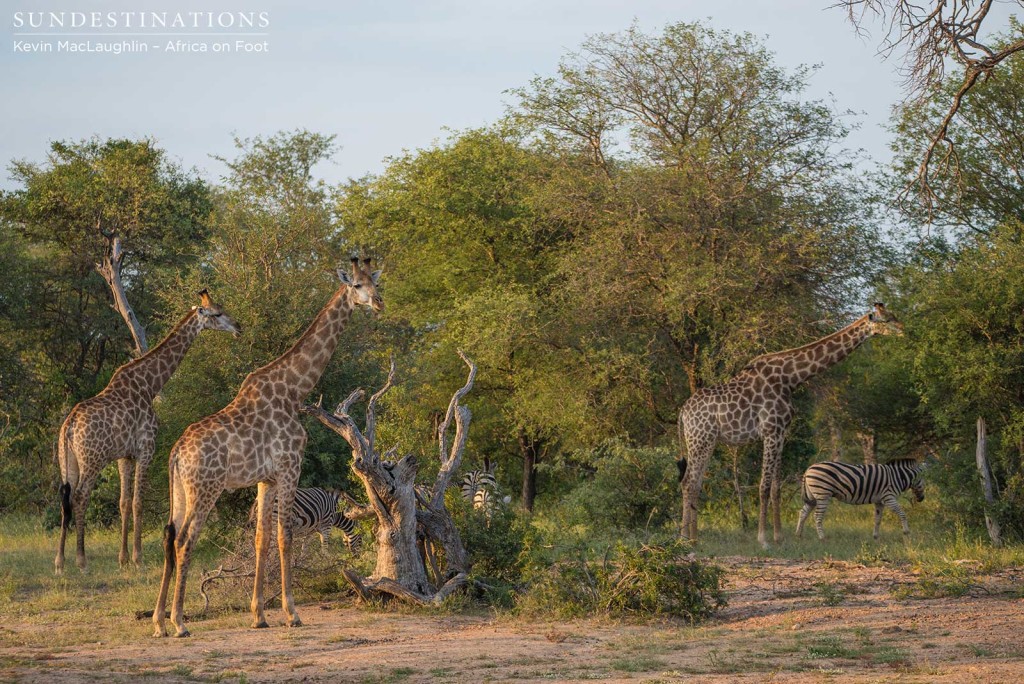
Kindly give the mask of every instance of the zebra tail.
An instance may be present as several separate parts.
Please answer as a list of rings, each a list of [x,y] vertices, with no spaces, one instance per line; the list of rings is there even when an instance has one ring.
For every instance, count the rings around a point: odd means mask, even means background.
[[[806,479],[806,475],[801,477],[801,494],[803,502],[808,505],[815,505],[816,499],[809,494],[807,487]]]

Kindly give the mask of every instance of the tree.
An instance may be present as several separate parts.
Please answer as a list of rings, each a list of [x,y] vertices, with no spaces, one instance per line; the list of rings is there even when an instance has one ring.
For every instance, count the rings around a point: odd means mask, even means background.
[[[425,494],[416,493],[418,462],[414,453],[395,461],[390,460],[397,447],[381,455],[376,446],[376,405],[394,383],[395,365],[393,359],[385,385],[370,397],[366,410],[365,428],[361,432],[349,414],[352,404],[362,398],[363,390],[356,390],[330,414],[319,406],[307,406],[305,410],[346,440],[353,450],[352,469],[364,486],[369,504],[355,515],[375,518],[376,566],[372,576],[365,580],[349,569],[343,573],[364,600],[383,594],[419,604],[438,604],[466,583],[469,570],[466,551],[450,514],[444,506],[445,493],[460,468],[472,414],[460,401],[473,387],[477,369],[475,364],[460,352],[460,357],[469,369],[466,384],[453,394],[437,433],[440,459],[436,478]],[[427,573],[428,559],[420,548],[437,548],[445,563],[444,569],[437,568],[432,582]],[[449,450],[447,439],[447,431],[453,420],[457,428]],[[422,547],[417,541],[420,535],[425,539]]]
[[[1012,23],[1010,37],[990,38],[981,32],[994,5],[993,0],[934,0],[920,4],[909,0],[843,0],[836,5],[847,8],[849,20],[859,32],[864,30],[868,15],[880,17],[886,31],[882,44],[882,53],[888,57],[899,48],[906,49],[903,70],[910,99],[922,101],[939,91],[944,91],[940,113],[930,125],[926,143],[922,146],[915,176],[920,198],[929,215],[938,196],[932,186],[933,174],[955,173],[958,165],[956,142],[950,135],[951,125],[960,112],[972,90],[989,79],[1003,63],[1024,49],[1024,37],[1017,22]],[[947,63],[950,59],[962,67],[964,71],[958,80],[948,80],[946,72]]]
[[[3,213],[33,242],[55,246],[66,252],[79,275],[93,265],[111,291],[114,307],[130,330],[136,356],[148,350],[146,332],[128,301],[124,281],[135,291],[143,290],[155,268],[185,264],[206,235],[205,220],[209,210],[208,191],[204,183],[167,160],[164,153],[151,140],[93,139],[75,143],[53,142],[46,167],[22,160],[11,166],[12,175],[23,187],[2,196]]]

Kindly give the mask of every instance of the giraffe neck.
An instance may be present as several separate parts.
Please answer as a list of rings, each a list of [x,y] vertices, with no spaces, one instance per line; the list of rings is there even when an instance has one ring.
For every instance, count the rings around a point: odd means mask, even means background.
[[[276,398],[283,392],[287,401],[295,409],[318,382],[340,341],[341,333],[350,319],[353,307],[349,300],[348,286],[342,286],[291,348],[275,360],[251,374],[250,379],[264,378],[269,382],[268,389]],[[248,380],[243,386],[249,385]]]
[[[782,368],[782,383],[790,388],[794,388],[846,358],[871,335],[871,326],[869,317],[865,315],[839,331],[801,347],[758,357],[747,367],[756,372],[771,369]]]
[[[183,318],[157,346],[138,359],[118,368],[111,380],[109,386],[124,385],[142,393],[151,400],[160,392],[167,381],[178,367],[189,349],[202,329],[202,323],[194,309]]]

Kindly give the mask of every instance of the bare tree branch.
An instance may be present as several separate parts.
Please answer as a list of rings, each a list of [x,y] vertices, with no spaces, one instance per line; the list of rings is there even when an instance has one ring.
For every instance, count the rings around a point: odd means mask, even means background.
[[[1024,49],[1024,38],[1004,43],[997,38],[981,37],[981,30],[993,6],[993,0],[932,0],[926,4],[915,0],[842,0],[832,6],[846,8],[848,20],[862,36],[869,17],[879,18],[887,31],[881,42],[880,53],[887,59],[900,47],[905,49],[902,71],[909,100],[923,100],[946,81],[946,60],[950,58],[963,67],[960,87],[953,97],[945,115],[933,133],[925,150],[915,178],[905,189],[900,198],[904,202],[914,187],[930,221],[933,217],[937,195],[930,184],[938,171],[946,172],[958,161],[953,143],[948,135],[951,123],[959,112],[968,93],[981,80],[988,77],[1001,62]],[[936,157],[942,147],[945,152]],[[1024,6],[1024,2],[1016,0],[1017,4]]]
[[[444,419],[438,428],[438,440],[440,463],[441,465],[432,492],[431,505],[443,499],[444,493],[461,464],[461,460],[472,412],[466,407],[460,406],[459,401],[472,389],[478,367],[459,349],[459,356],[469,368],[468,378],[464,386],[454,393],[450,402]],[[453,418],[456,422],[456,433],[450,452],[447,445],[447,430]]]

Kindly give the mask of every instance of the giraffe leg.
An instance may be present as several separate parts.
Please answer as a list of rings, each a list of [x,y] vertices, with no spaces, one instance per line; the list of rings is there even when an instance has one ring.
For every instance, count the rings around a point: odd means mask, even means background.
[[[798,523],[796,529],[796,535],[798,538],[802,537],[802,533],[804,525],[814,506],[810,503],[805,503],[800,513]]]
[[[58,492],[61,499],[62,518],[60,528],[58,546],[57,552],[54,563],[55,569],[55,574],[59,576],[63,574],[65,562],[65,549],[68,530],[74,523],[74,510],[72,502],[73,491],[70,483],[66,482],[62,482]]]
[[[816,501],[815,512],[815,522],[817,534],[820,541],[825,541],[825,535],[823,527],[823,520],[829,504],[831,500],[831,496],[826,496]]]
[[[691,446],[688,441],[688,454],[686,472],[681,484],[683,503],[681,534],[683,538],[696,542],[697,536],[697,514],[700,494],[704,473],[714,449],[714,441],[706,440],[698,442],[694,439],[696,443]]]
[[[131,517],[131,507],[133,495],[133,469],[136,463],[131,459],[126,457],[117,460],[120,482],[120,497],[119,506],[121,518],[121,544],[119,554],[119,565],[124,568],[128,561],[128,544],[129,524]]]
[[[278,543],[280,558],[282,590],[281,603],[290,627],[302,626],[302,622],[295,609],[292,591],[291,577],[292,573],[292,545],[291,512],[295,496],[295,490],[298,478],[296,473],[296,477],[289,482],[280,482],[278,489]]]
[[[79,487],[72,496],[72,506],[76,529],[76,565],[83,573],[87,571],[87,565],[84,540],[85,534],[85,514],[92,489],[95,483],[95,477],[81,480]]]
[[[902,526],[904,536],[907,537],[910,533],[908,522],[905,514],[898,502],[895,496],[890,495],[883,500],[883,504],[897,515]]]
[[[184,605],[187,577],[194,547],[207,517],[212,507],[212,502],[200,508],[198,504],[185,516],[181,533],[176,540],[175,546],[177,571],[174,596],[171,611],[171,621],[176,630],[175,637],[186,637],[191,636],[184,623]]]
[[[773,522],[773,537],[775,544],[782,543],[781,509],[781,494],[780,490],[781,486],[781,458],[776,461],[772,477],[771,496],[771,502]]]
[[[178,532],[182,531],[184,518],[185,500],[180,481],[176,479],[173,486],[174,498],[170,503],[172,513],[170,522],[164,530],[164,568],[157,600],[152,619],[154,624],[154,637],[167,637],[165,622],[166,603],[171,580],[175,572],[176,556],[176,536]]]
[[[256,509],[255,558],[256,566],[253,593],[251,603],[251,610],[253,617],[253,628],[268,628],[264,612],[264,600],[265,568],[268,536],[270,532],[271,514],[273,509],[276,490],[275,486],[261,481],[257,487]]]
[[[874,514],[874,518],[873,539],[877,540],[879,537],[880,527],[884,506],[881,502],[874,504],[875,513]]]
[[[155,442],[152,438],[143,442],[136,459],[134,478],[134,492],[132,505],[133,519],[133,534],[132,561],[136,566],[140,565],[142,553],[142,540],[143,526],[142,522],[143,506],[143,498],[147,471],[155,449]]]
[[[781,541],[781,525],[778,507],[778,490],[777,477],[781,464],[781,454],[784,441],[784,432],[777,430],[771,432],[763,432],[764,447],[763,452],[762,476],[759,488],[760,505],[759,516],[758,541],[763,548],[768,548],[767,531],[769,505],[774,503],[775,513],[773,523],[775,541]]]

